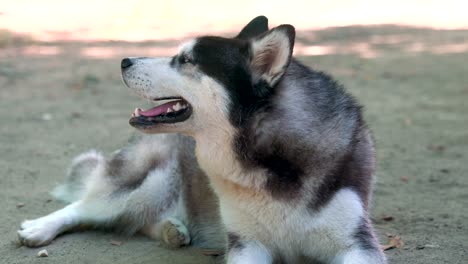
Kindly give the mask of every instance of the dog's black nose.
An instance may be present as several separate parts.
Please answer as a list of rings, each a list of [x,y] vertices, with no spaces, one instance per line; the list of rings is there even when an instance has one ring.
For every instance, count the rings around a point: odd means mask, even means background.
[[[128,58],[124,58],[121,62],[121,68],[124,69],[129,67],[133,65],[133,64],[132,60]]]

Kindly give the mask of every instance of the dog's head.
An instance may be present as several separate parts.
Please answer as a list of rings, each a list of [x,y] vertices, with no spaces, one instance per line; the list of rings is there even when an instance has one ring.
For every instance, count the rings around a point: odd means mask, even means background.
[[[137,108],[130,119],[131,125],[147,133],[179,132],[192,134],[203,129],[227,123],[234,127],[244,122],[249,114],[260,106],[274,93],[275,87],[284,74],[290,62],[294,45],[295,31],[291,25],[281,25],[268,31],[268,22],[266,17],[261,16],[254,19],[234,38],[226,38],[210,36],[196,38],[182,46],[178,54],[172,57],[164,58],[126,58],[122,60],[121,66],[123,79],[126,85],[142,97],[155,101],[167,101],[146,111]]]

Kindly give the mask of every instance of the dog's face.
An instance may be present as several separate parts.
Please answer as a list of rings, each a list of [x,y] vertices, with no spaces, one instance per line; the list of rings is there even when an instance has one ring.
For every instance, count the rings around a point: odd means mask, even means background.
[[[224,124],[229,124],[234,127],[242,123],[253,110],[257,108],[273,94],[276,85],[283,75],[290,61],[293,48],[295,32],[293,27],[285,24],[268,31],[267,19],[263,17],[258,17],[253,20],[234,38],[210,37],[212,36],[197,38],[183,45],[177,55],[167,58],[127,58],[122,61],[122,76],[126,85],[142,97],[155,101],[169,101],[145,111],[137,108],[130,119],[131,125],[147,133],[155,133],[178,132],[193,134],[203,129]]]

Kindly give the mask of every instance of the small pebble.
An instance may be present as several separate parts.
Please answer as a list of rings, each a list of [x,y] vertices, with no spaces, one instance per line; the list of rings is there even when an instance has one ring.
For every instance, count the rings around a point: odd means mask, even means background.
[[[435,244],[426,244],[425,243],[424,248],[440,248],[440,246]]]
[[[40,250],[37,254],[37,257],[48,257],[48,251],[46,249],[42,249],[44,250]]]

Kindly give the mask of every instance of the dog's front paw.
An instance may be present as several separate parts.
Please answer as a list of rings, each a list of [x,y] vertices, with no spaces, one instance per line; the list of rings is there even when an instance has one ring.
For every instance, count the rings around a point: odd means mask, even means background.
[[[27,220],[22,223],[20,230],[17,231],[18,236],[20,244],[30,247],[37,247],[46,245],[51,243],[50,242],[54,239],[57,234],[56,224],[52,222],[46,221],[41,218],[33,220]]]
[[[190,244],[190,237],[189,233],[187,229],[183,223],[176,219],[170,218],[163,224],[162,231],[162,240],[168,247],[173,248],[178,248]]]

